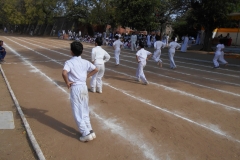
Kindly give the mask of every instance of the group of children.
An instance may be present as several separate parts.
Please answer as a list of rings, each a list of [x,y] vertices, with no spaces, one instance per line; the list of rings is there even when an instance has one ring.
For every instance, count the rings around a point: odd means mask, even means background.
[[[91,57],[91,62],[88,61],[81,58],[81,55],[83,51],[83,45],[79,41],[75,41],[71,43],[71,55],[73,56],[70,60],[66,61],[63,69],[62,74],[64,80],[68,88],[71,88],[70,94],[70,98],[73,115],[78,127],[81,134],[79,140],[83,142],[90,141],[97,137],[92,128],[90,121],[89,115],[88,100],[88,91],[86,83],[86,78],[92,77],[90,83],[91,88],[90,89],[91,92],[96,93],[94,92],[102,93],[102,78],[104,74],[105,70],[105,63],[110,60],[110,56],[101,46],[103,43],[102,38],[98,37],[95,40],[95,46],[92,50]],[[136,60],[138,63],[138,67],[136,73],[136,77],[137,81],[142,81],[144,85],[149,84],[144,74],[143,70],[146,65],[147,61],[152,55],[152,53],[144,49],[144,43],[140,40],[139,45],[140,49],[136,52]],[[155,49],[153,58],[159,65],[163,62],[160,59],[161,52],[161,48],[165,47],[166,44],[160,41],[160,37],[157,37],[157,40],[154,45]],[[115,57],[117,67],[119,64],[119,57],[121,49],[123,45],[118,36],[115,36],[116,41],[113,44]],[[169,51],[171,55],[175,53],[175,48],[181,47],[174,41],[169,44],[170,48],[171,47]]]

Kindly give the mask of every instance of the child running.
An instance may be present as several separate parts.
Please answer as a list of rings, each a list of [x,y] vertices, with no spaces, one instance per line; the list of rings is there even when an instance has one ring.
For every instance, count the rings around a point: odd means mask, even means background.
[[[219,68],[219,64],[218,61],[219,61],[225,65],[225,67],[228,63],[229,62],[225,61],[224,57],[224,53],[223,50],[225,47],[222,41],[220,41],[220,43],[216,46],[216,50],[215,55],[213,59],[214,67],[212,68]]]
[[[173,57],[174,59],[175,49],[177,49],[181,47],[181,45],[179,45],[176,41],[175,43],[175,39],[173,36],[172,41],[169,45],[169,52],[168,50],[169,55],[170,67],[172,69],[176,69],[176,67]]]
[[[3,46],[3,42],[4,41],[0,40],[0,62],[5,62],[4,57],[5,59],[6,53],[6,52],[4,47],[1,46]]]
[[[114,52],[116,61],[116,66],[118,66],[120,62],[119,58],[121,49],[123,45],[123,43],[119,40],[119,36],[115,36],[116,41],[113,43],[113,46],[115,50]]]
[[[99,70],[93,64],[88,61],[81,58],[81,55],[83,51],[83,45],[79,42],[75,41],[71,43],[71,55],[73,56],[70,60],[66,61],[62,72],[62,76],[68,88],[71,88],[70,93],[70,100],[73,114],[78,127],[80,132],[82,135],[79,139],[83,142],[92,140],[96,138],[96,134],[93,132],[89,116],[89,109],[88,104],[89,100],[88,95],[88,91],[86,83],[86,79],[95,74]]]
[[[160,40],[160,36],[157,35],[156,38],[156,42],[154,42],[154,48],[155,50],[153,55],[152,58],[156,63],[157,61],[157,65],[159,65],[159,67],[162,67],[162,60],[160,59],[161,53],[161,49],[165,47],[166,45],[167,44],[161,41]]]
[[[92,63],[98,68],[98,72],[92,76],[91,83],[90,82],[91,87],[90,91],[92,92],[96,92],[97,91],[98,93],[102,93],[102,78],[104,74],[105,70],[105,63],[110,60],[110,56],[104,49],[103,50],[101,46],[103,42],[102,43],[102,38],[98,37],[95,40],[95,46],[97,46],[92,49],[92,56],[91,54]]]
[[[136,59],[138,63],[138,67],[136,73],[137,82],[138,80],[140,83],[140,78],[144,85],[145,85],[149,84],[144,74],[143,70],[146,65],[146,61],[147,61],[150,56],[151,58],[152,53],[151,53],[148,51],[144,49],[144,45],[143,42],[140,41],[139,45],[140,49],[136,54]]]

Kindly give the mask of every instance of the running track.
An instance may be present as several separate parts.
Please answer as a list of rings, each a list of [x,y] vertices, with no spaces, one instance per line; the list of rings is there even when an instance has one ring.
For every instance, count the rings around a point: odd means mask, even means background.
[[[2,64],[3,69],[26,117],[30,125],[34,135],[46,159],[84,159],[89,160],[102,159],[170,159],[174,160],[185,159],[240,159],[240,68],[239,61],[227,59],[231,64],[227,67],[215,70],[212,69],[212,55],[191,53],[183,54],[177,51],[175,59],[178,69],[174,70],[169,69],[169,63],[166,49],[162,51],[163,68],[159,68],[152,60],[148,61],[144,72],[150,84],[146,86],[135,81],[135,72],[137,65],[135,61],[135,53],[128,50],[122,50],[120,58],[121,65],[116,68],[112,47],[104,47],[111,56],[110,60],[106,65],[106,70],[104,78],[103,94],[89,93],[92,124],[97,136],[96,140],[86,143],[78,141],[79,134],[71,113],[69,98],[69,91],[62,80],[61,73],[65,61],[70,58],[69,41],[60,40],[52,38],[1,36],[7,51],[6,63]],[[92,45],[84,42],[84,49],[83,58],[90,60]]]

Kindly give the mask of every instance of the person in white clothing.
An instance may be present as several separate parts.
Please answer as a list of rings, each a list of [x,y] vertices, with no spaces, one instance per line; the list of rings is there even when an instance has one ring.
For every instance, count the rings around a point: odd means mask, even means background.
[[[96,134],[93,132],[92,127],[90,122],[89,113],[88,100],[89,102],[88,96],[88,92],[86,83],[86,79],[95,74],[98,70],[93,64],[88,61],[81,58],[81,56],[83,49],[83,45],[79,42],[75,41],[71,43],[71,55],[73,56],[70,60],[66,61],[62,72],[62,76],[68,88],[70,88],[70,98],[72,110],[75,120],[82,136],[78,139],[83,142],[92,140],[96,138]]]
[[[216,46],[216,50],[215,55],[213,59],[214,67],[212,68],[219,68],[219,64],[218,61],[219,61],[225,65],[225,67],[228,63],[229,62],[225,61],[224,57],[224,53],[223,50],[225,47],[222,41],[220,41],[220,43]]]
[[[166,38],[166,46],[168,46],[169,42],[169,35],[167,33]]]
[[[138,63],[138,67],[136,71],[136,75],[137,81],[141,82],[139,81],[141,80],[145,86],[146,84],[147,86],[148,82],[144,74],[143,70],[146,65],[146,62],[151,56],[153,54],[148,51],[144,49],[144,45],[143,42],[140,41],[139,45],[140,49],[136,54],[136,59]]]
[[[186,52],[187,51],[188,41],[189,41],[188,34],[185,34],[187,35],[182,38],[183,42],[181,48],[181,52]]]
[[[95,75],[93,75],[90,83],[91,87],[90,91],[93,92],[103,93],[102,92],[102,77],[104,76],[105,68],[105,62],[109,61],[110,57],[110,56],[101,46],[103,42],[101,37],[97,37],[95,41],[95,46],[97,46],[92,49],[91,57],[92,63],[97,67],[98,71]]]
[[[176,42],[174,36],[172,39],[172,43],[171,41],[168,47],[169,47],[168,55],[169,53],[170,68],[172,69],[176,69],[176,67],[173,57],[174,59],[175,49],[177,49],[181,47],[181,45],[180,45]]]
[[[153,55],[152,58],[156,63],[157,61],[157,66],[158,64],[161,68],[162,66],[162,60],[160,59],[161,53],[161,49],[165,47],[166,45],[167,44],[159,40],[161,39],[160,36],[156,36],[156,42],[154,44],[154,48],[155,50]]]
[[[116,62],[116,66],[118,66],[120,62],[119,58],[121,49],[123,45],[124,44],[120,41],[118,36],[115,36],[116,41],[113,43],[113,46],[115,51],[114,51]]]
[[[150,49],[151,45],[151,40],[150,39],[151,37],[149,33],[147,36],[147,45]]]
[[[136,45],[137,37],[137,36],[134,32],[131,37],[131,49],[132,51],[136,51],[137,49]]]

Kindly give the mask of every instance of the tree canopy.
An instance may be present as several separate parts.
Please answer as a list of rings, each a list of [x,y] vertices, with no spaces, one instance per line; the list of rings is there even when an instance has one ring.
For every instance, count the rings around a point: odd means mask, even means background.
[[[240,12],[240,0],[159,0],[0,0],[0,14],[5,16],[0,16],[0,24],[5,25],[24,25],[33,24],[35,25],[52,23],[53,17],[65,17],[74,21],[89,25],[100,25],[105,26],[109,24],[113,27],[117,26],[128,27],[138,30],[148,30],[146,31],[158,30],[162,31],[167,24],[172,24],[176,33],[179,35],[187,34],[186,33],[197,28],[204,27],[206,34],[205,39],[206,45],[204,46],[205,50],[207,49],[211,35],[213,29],[229,24],[228,14],[232,12]]]

